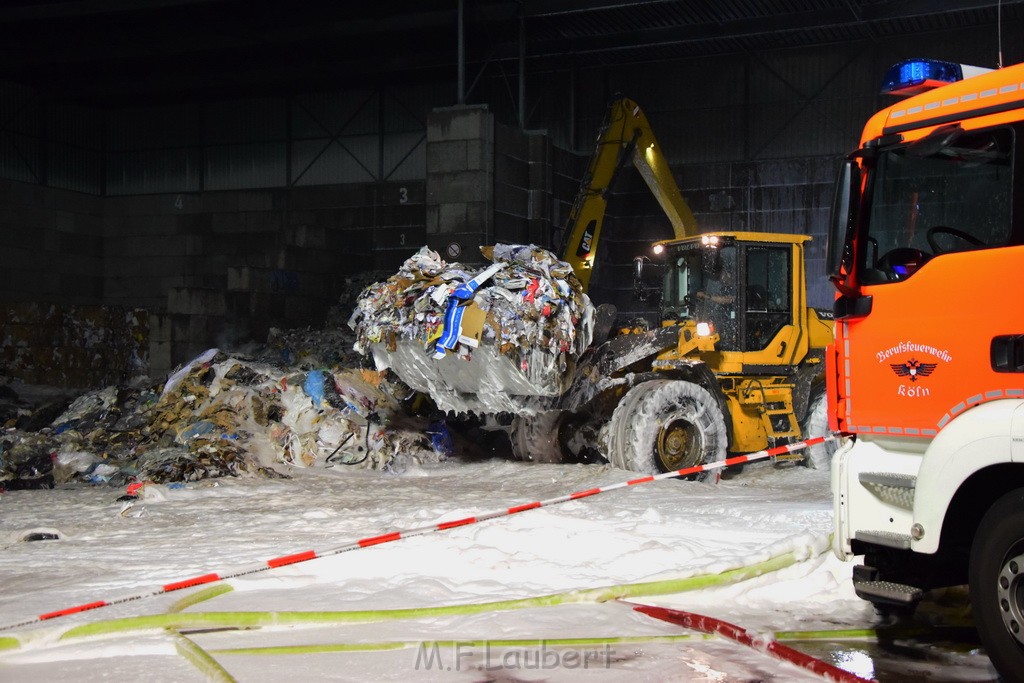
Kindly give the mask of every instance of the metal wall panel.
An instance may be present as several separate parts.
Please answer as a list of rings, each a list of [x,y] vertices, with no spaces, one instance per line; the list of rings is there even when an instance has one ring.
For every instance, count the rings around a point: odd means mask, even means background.
[[[372,91],[349,91],[347,92],[321,93],[302,95],[291,100],[292,120],[291,118],[292,137],[297,140],[326,137],[331,138],[337,135],[359,135],[376,133],[380,127],[379,118],[379,94]]]
[[[96,195],[102,193],[102,153],[96,149],[89,149],[51,141],[47,149],[47,184],[52,187],[66,189]]]
[[[339,137],[336,141],[324,140],[313,140],[297,141],[293,143],[292,166],[293,177],[291,183],[301,186],[327,184],[370,182],[378,180],[380,152],[378,136],[373,135]]]
[[[202,143],[201,132],[201,108],[197,104],[158,107],[106,110],[106,142],[108,150],[134,150],[197,146]]]
[[[46,169],[46,185],[92,194],[101,194],[103,185],[102,136],[102,112],[92,108],[65,105],[47,107],[45,111],[47,144]]]
[[[455,103],[454,82],[416,84],[397,89],[310,93],[298,96],[123,109],[95,109],[38,104],[31,89],[0,81],[0,176],[31,183],[58,183],[64,187],[97,189],[96,162],[86,151],[106,149],[106,191],[112,194],[285,186],[290,178],[301,185],[419,179],[425,172],[425,156],[420,141],[430,109]],[[757,51],[575,70],[568,59],[563,70],[541,74],[526,73],[526,128],[547,130],[554,145],[589,153],[609,99],[618,92],[638,101],[650,118],[670,163],[676,166],[841,155],[855,145],[862,122],[888,100],[877,95],[877,82],[887,66],[899,59],[920,54],[990,66],[996,47],[989,27],[935,32],[818,46]],[[491,67],[470,84],[469,103],[487,102],[497,121],[518,127],[519,104],[507,70]]]
[[[38,174],[41,172],[42,146],[38,139],[15,133],[6,132],[0,132],[0,178],[38,184],[41,180]]]
[[[40,114],[41,107],[35,99],[35,94],[31,89],[15,83],[0,80],[0,121],[3,125],[3,132],[13,132],[30,135],[39,135],[42,121]]]
[[[204,142],[211,145],[251,142],[283,141],[287,136],[287,123],[288,101],[281,98],[266,98],[229,101],[210,103],[203,106]]]
[[[409,133],[395,133],[387,135],[384,140],[383,149],[383,175],[381,180],[389,181],[410,180],[423,180],[426,175],[426,133],[421,131]]]
[[[51,141],[67,143],[75,146],[96,150],[102,149],[103,119],[103,112],[94,108],[65,105],[48,106],[45,111],[46,129],[46,136]]]
[[[802,49],[764,55],[753,55],[750,62],[749,145],[748,154],[750,159],[765,159],[827,154],[839,154],[855,145],[858,132],[864,121],[873,113],[875,105],[872,83],[881,77],[870,78],[874,71],[871,53],[846,46],[837,46],[828,51]]]
[[[0,129],[0,177],[28,183],[37,183],[41,181],[43,155],[40,134],[43,121],[39,104],[35,101],[33,91],[23,86],[5,81],[0,81],[0,121],[3,125]]]
[[[111,195],[126,195],[175,192],[196,192],[201,190],[201,151],[197,148],[176,148],[178,149],[111,151],[107,155],[106,194]]]
[[[286,184],[286,166],[285,162],[287,146],[285,142],[270,142],[239,145],[214,146],[206,148],[205,190],[225,190],[280,187]]]
[[[458,96],[453,87],[448,93],[448,86],[438,87],[434,84],[417,84],[398,90],[383,91],[381,99],[381,119],[385,133],[425,131],[427,114],[435,108],[455,105]]]

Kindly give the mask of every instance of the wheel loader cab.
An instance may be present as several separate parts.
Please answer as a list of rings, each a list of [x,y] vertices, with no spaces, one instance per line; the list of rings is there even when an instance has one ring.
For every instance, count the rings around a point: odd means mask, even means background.
[[[730,427],[730,452],[751,452],[801,436],[812,404],[818,399],[824,346],[832,340],[832,327],[807,307],[803,251],[807,235],[743,232],[719,232],[656,243],[654,253],[661,255],[665,267],[660,313],[663,327],[679,327],[679,345],[659,356],[656,366],[669,372],[700,360],[716,378]]]
[[[737,235],[713,234],[666,245],[666,265],[661,303],[660,316],[663,321],[691,321],[709,323],[720,337],[715,351],[744,353],[763,352],[771,346],[776,350],[767,358],[759,360],[759,364],[781,364],[790,362],[783,346],[792,346],[786,334],[798,325],[794,312],[794,244],[790,241],[740,240]]]
[[[709,323],[720,337],[718,348],[722,350],[737,350],[739,337],[738,330],[736,273],[737,251],[735,244],[726,244],[721,247],[703,244],[698,241],[681,245],[670,255],[664,282],[660,316],[662,320],[692,320],[699,323]]]

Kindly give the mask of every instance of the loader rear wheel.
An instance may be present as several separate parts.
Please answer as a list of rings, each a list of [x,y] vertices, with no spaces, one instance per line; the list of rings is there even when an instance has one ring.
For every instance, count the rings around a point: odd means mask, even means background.
[[[969,573],[970,598],[975,625],[988,655],[997,670],[1008,680],[1018,680],[1024,668],[1024,489],[1016,489],[998,499],[984,516],[977,529],[970,556]]]
[[[828,425],[827,396],[823,389],[811,395],[806,416],[800,425],[803,438],[809,438],[826,436],[831,433]],[[829,469],[833,455],[838,448],[838,444],[834,441],[828,441],[805,449],[803,463],[811,469]]]
[[[560,463],[565,460],[559,438],[559,429],[564,413],[559,410],[542,412],[532,416],[518,416],[513,422],[510,435],[513,456],[518,460],[539,463]]]
[[[652,380],[632,388],[623,398],[613,413],[609,426],[609,453],[612,464],[627,470],[647,473],[670,472],[726,458],[727,438],[724,417],[715,398],[704,388],[691,382],[675,380]],[[704,480],[709,474],[701,473],[687,478]]]

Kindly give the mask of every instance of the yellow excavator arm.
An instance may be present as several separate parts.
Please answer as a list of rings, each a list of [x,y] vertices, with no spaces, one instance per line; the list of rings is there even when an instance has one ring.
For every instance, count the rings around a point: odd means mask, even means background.
[[[631,162],[643,178],[669,219],[677,240],[698,234],[695,218],[681,194],[644,113],[636,103],[626,98],[614,100],[609,108],[599,134],[594,153],[571,210],[561,251],[563,259],[572,266],[584,289],[587,291],[606,210],[608,193],[622,167]]]

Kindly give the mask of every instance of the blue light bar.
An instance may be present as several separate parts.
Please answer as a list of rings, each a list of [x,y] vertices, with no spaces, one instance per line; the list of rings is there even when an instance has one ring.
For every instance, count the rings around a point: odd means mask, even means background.
[[[935,87],[963,80],[964,72],[962,65],[944,61],[924,59],[912,59],[897,63],[890,68],[884,77],[881,90],[881,94],[907,95],[916,94]]]

